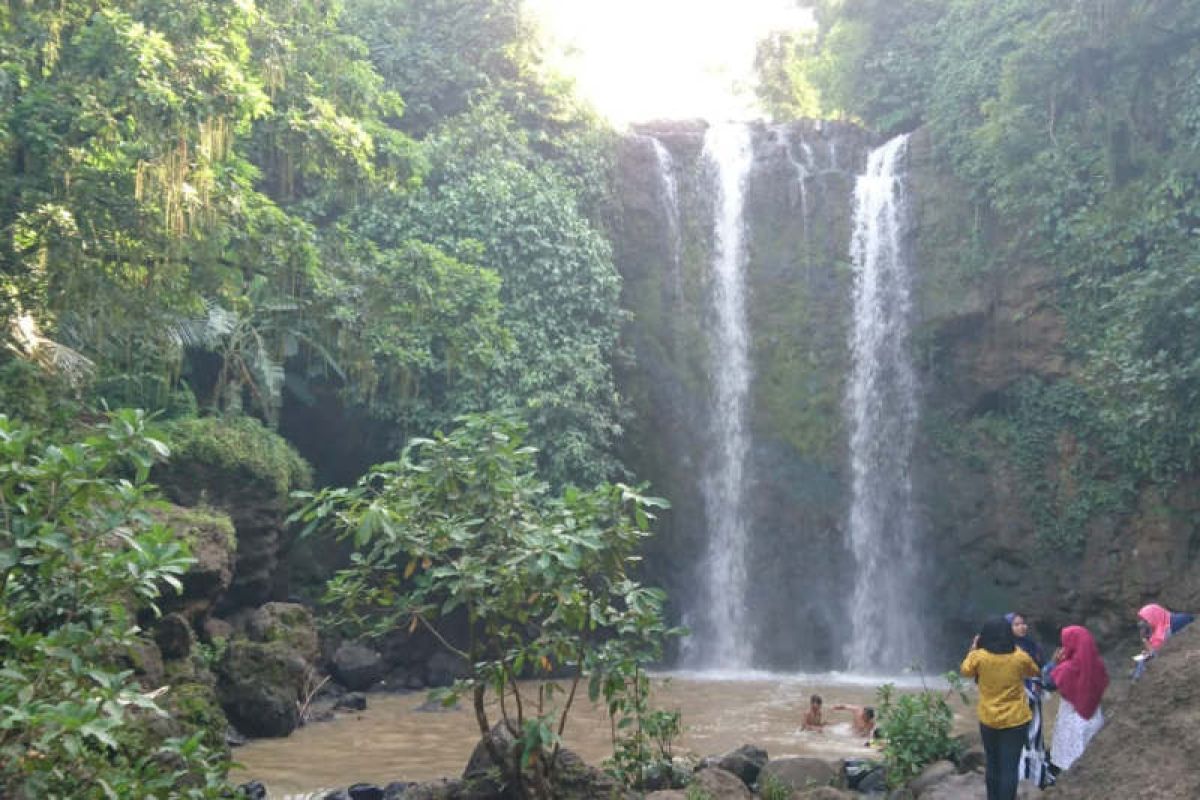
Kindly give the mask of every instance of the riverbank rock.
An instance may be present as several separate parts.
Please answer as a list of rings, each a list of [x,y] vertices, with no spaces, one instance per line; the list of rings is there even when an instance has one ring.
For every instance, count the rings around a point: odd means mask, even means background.
[[[429,659],[426,665],[426,681],[428,686],[433,687],[450,686],[458,679],[467,675],[469,671],[467,664],[463,659],[444,651],[437,651]]]
[[[285,602],[269,602],[251,612],[242,619],[242,626],[248,638],[260,642],[282,642],[307,661],[313,662],[319,654],[318,637],[315,621],[310,610],[303,605]]]
[[[295,651],[282,642],[261,643],[236,638],[230,642],[218,670],[217,692],[229,720],[241,731],[251,736],[280,737],[289,735],[299,724],[299,710],[297,705],[310,665]]]
[[[213,506],[227,513],[237,534],[232,578],[218,603],[218,610],[226,614],[240,608],[257,606],[276,598],[287,596],[286,575],[279,567],[287,537],[286,515],[290,491],[310,484],[311,468],[281,437],[250,417],[209,417],[175,420],[166,427],[172,455],[169,461],[154,468],[153,478],[170,500],[184,506]]]
[[[715,762],[715,766],[738,776],[747,787],[753,787],[759,776],[762,769],[768,762],[768,753],[763,749],[749,744],[745,744],[735,750],[718,757]]]
[[[1135,683],[1113,683],[1102,702],[1106,723],[1074,766],[1060,776],[1057,786],[1046,792],[1047,800],[1084,800],[1107,797],[1129,800],[1180,800],[1200,797],[1200,737],[1196,736],[1200,728],[1200,625],[1194,624],[1168,640],[1157,657],[1150,662],[1143,678]]]
[[[231,585],[236,541],[234,525],[228,515],[219,510],[205,507],[188,508],[169,504],[153,511],[155,519],[173,530],[187,545],[194,561],[180,578],[181,590],[166,587],[157,604],[164,613],[179,612],[196,628],[200,628]]]
[[[923,797],[925,792],[944,781],[950,777],[959,774],[956,767],[951,761],[937,761],[925,767],[918,776],[908,783],[908,788],[914,792],[918,797]]]
[[[336,699],[333,705],[333,710],[356,711],[354,712],[366,710],[368,703],[366,696],[360,692],[350,692]]]
[[[627,792],[606,773],[585,763],[577,754],[567,749],[561,749],[558,754],[552,791],[556,800],[617,800],[627,797]],[[481,737],[464,769],[462,780],[464,800],[498,800],[509,797],[499,782],[500,770],[488,749],[486,739]],[[516,741],[502,722],[496,724],[487,735],[501,755],[511,753]]]
[[[828,786],[824,786],[793,793],[792,800],[854,800],[862,796],[856,793]]]
[[[715,767],[707,767],[699,770],[694,776],[687,793],[700,793],[704,796],[726,800],[751,800],[752,794],[739,777],[728,771]]]
[[[164,616],[155,624],[153,634],[154,639],[164,659],[183,659],[189,656],[196,642],[196,638],[194,630],[188,619],[181,613],[172,613]]]
[[[371,688],[384,677],[385,666],[380,653],[364,644],[357,642],[346,642],[338,647],[331,660],[332,671],[336,680],[351,691],[363,691]]]
[[[837,766],[818,758],[806,757],[792,757],[768,761],[760,773],[759,782],[764,784],[770,777],[795,790],[801,790],[824,786],[836,786],[840,783],[841,771]]]
[[[463,800],[465,796],[466,786],[464,782],[460,780],[441,779],[434,781],[420,783],[410,787],[400,796],[404,800]]]

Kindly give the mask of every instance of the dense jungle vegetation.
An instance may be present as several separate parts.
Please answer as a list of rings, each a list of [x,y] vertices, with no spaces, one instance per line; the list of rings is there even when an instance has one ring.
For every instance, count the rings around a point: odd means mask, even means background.
[[[332,590],[370,589],[354,623],[366,628],[427,621],[456,607],[475,580],[496,590],[479,612],[494,641],[480,644],[468,691],[513,680],[531,661],[552,670],[583,654],[610,671],[587,688],[636,725],[634,773],[646,746],[639,664],[659,651],[661,599],[624,572],[656,501],[614,481],[628,478],[616,454],[627,413],[614,380],[623,314],[607,231],[611,134],[544,65],[519,0],[10,0],[0,5],[0,560],[0,795],[48,797],[226,796],[227,753],[201,729],[156,726],[159,699],[133,679],[140,626],[193,558],[158,517],[150,470],[173,452],[254,455],[282,493],[307,480],[307,470],[278,434],[312,457],[319,484],[353,481],[409,444],[405,459],[380,465],[353,488],[314,493],[307,519],[330,518],[365,554]],[[1022,469],[1051,542],[1075,547],[1090,513],[1128,503],[1135,488],[1196,472],[1200,446],[1200,11],[1191,0],[819,0],[815,34],[779,33],[759,46],[760,100],[774,117],[852,118],[889,135],[925,127],[977,210],[962,268],[986,275],[1034,262],[1048,266],[1069,329],[1070,377],[1024,384],[968,433],[1002,444]],[[1043,478],[1065,428],[1081,442],[1072,490]],[[554,750],[556,722],[549,716],[520,720],[526,748]],[[415,579],[414,606],[397,608],[397,585],[371,583],[374,566]],[[512,548],[544,557],[521,566],[539,591],[523,595],[505,558]],[[605,625],[630,632],[626,650],[579,634]],[[478,539],[482,557],[465,573],[447,552]],[[479,507],[523,522],[517,536]],[[530,618],[544,623],[547,639],[527,636]],[[432,497],[447,513],[411,503],[413,497]],[[615,596],[625,616],[595,603]]]
[[[611,373],[618,325],[617,280],[606,241],[595,224],[604,208],[605,132],[553,77],[545,75],[517,2],[315,2],[8,2],[0,14],[3,286],[9,355],[2,383],[6,408],[23,407],[50,420],[63,402],[132,406],[173,414],[246,412],[274,424],[286,399],[301,405],[328,397],[381,423],[387,434],[378,455],[467,411],[509,406],[528,415],[534,443],[556,442],[544,465],[555,481],[594,481],[618,469],[611,452],[621,415]],[[51,369],[66,386],[35,395],[34,377],[12,351]]]
[[[614,452],[624,413],[612,376],[620,321],[619,281],[601,224],[607,212],[608,130],[572,96],[568,84],[543,69],[535,38],[517,0],[54,0],[17,0],[0,5],[0,380],[0,512],[0,795],[84,797],[225,796],[223,743],[153,723],[161,704],[132,678],[142,621],[190,562],[187,543],[173,540],[156,515],[148,471],[175,449],[209,461],[256,462],[285,494],[292,474],[308,474],[273,430],[318,448],[343,439],[340,466],[312,456],[322,482],[339,469],[351,479],[416,435],[432,433],[473,412],[503,410],[519,419],[544,486],[592,485],[624,474]],[[620,579],[630,536],[607,573]]]
[[[942,162],[959,178],[975,209],[975,229],[962,232],[961,269],[983,275],[1040,264],[1052,270],[1055,301],[1067,319],[1070,376],[1051,385],[1034,380],[1020,387],[970,434],[1002,444],[1022,471],[1043,533],[1057,546],[1078,546],[1089,515],[1127,504],[1138,485],[1162,484],[1196,470],[1200,451],[1200,209],[1200,7],[1189,0],[1078,0],[1058,4],[1025,0],[824,0],[815,4],[820,29],[810,34],[779,34],[759,44],[759,99],[779,118],[805,115],[856,119],[888,135],[926,127]],[[1046,463],[1067,457],[1056,450],[1065,431],[1081,444],[1068,481],[1048,480]]]

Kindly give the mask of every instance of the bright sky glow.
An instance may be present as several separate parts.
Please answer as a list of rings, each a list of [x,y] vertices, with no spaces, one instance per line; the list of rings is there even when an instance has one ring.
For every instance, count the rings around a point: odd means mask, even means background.
[[[797,0],[526,0],[526,6],[540,21],[550,40],[551,63],[576,80],[581,94],[616,125],[648,120],[702,117],[713,121],[760,117],[753,98],[753,61],[756,42],[772,30],[802,29],[813,24],[810,10],[798,7]]]

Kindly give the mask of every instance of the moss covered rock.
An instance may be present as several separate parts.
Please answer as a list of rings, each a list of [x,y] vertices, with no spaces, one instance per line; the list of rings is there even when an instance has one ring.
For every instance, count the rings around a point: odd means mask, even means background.
[[[155,511],[161,522],[174,529],[187,544],[195,562],[181,578],[182,591],[167,589],[159,605],[164,612],[180,612],[199,629],[231,585],[236,547],[236,535],[233,523],[227,514],[216,509],[204,507],[187,508],[174,505],[168,505]]]
[[[316,660],[319,650],[318,632],[312,613],[307,607],[294,603],[272,602],[264,605],[250,613],[243,622],[246,634],[252,640],[265,643],[280,642],[294,650],[309,662]]]
[[[208,417],[173,421],[168,428],[168,441],[173,454],[167,463],[156,469],[154,477],[171,500],[185,506],[212,506],[228,514],[236,532],[236,551],[232,581],[218,609],[224,610],[257,605],[287,593],[287,577],[279,568],[287,541],[285,519],[290,502],[288,492],[309,485],[312,470],[286,441],[250,417]]]
[[[298,704],[309,667],[302,656],[284,642],[255,642],[237,637],[230,642],[218,670],[217,695],[229,720],[238,730],[251,736],[278,737],[289,735],[299,724]]]

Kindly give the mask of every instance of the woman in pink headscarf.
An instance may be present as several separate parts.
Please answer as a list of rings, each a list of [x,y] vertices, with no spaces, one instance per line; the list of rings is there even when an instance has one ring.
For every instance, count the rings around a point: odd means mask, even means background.
[[[1161,605],[1155,604],[1149,604],[1142,607],[1138,613],[1139,632],[1144,643],[1147,655],[1156,653],[1170,636],[1184,627],[1193,620],[1193,615],[1184,613],[1173,613]]]
[[[1060,770],[1068,769],[1083,753],[1091,739],[1105,725],[1100,702],[1109,682],[1109,676],[1091,633],[1083,626],[1068,626],[1061,630],[1061,646],[1045,670],[1045,688],[1058,691],[1062,697],[1055,723],[1050,756],[1052,764]]]

